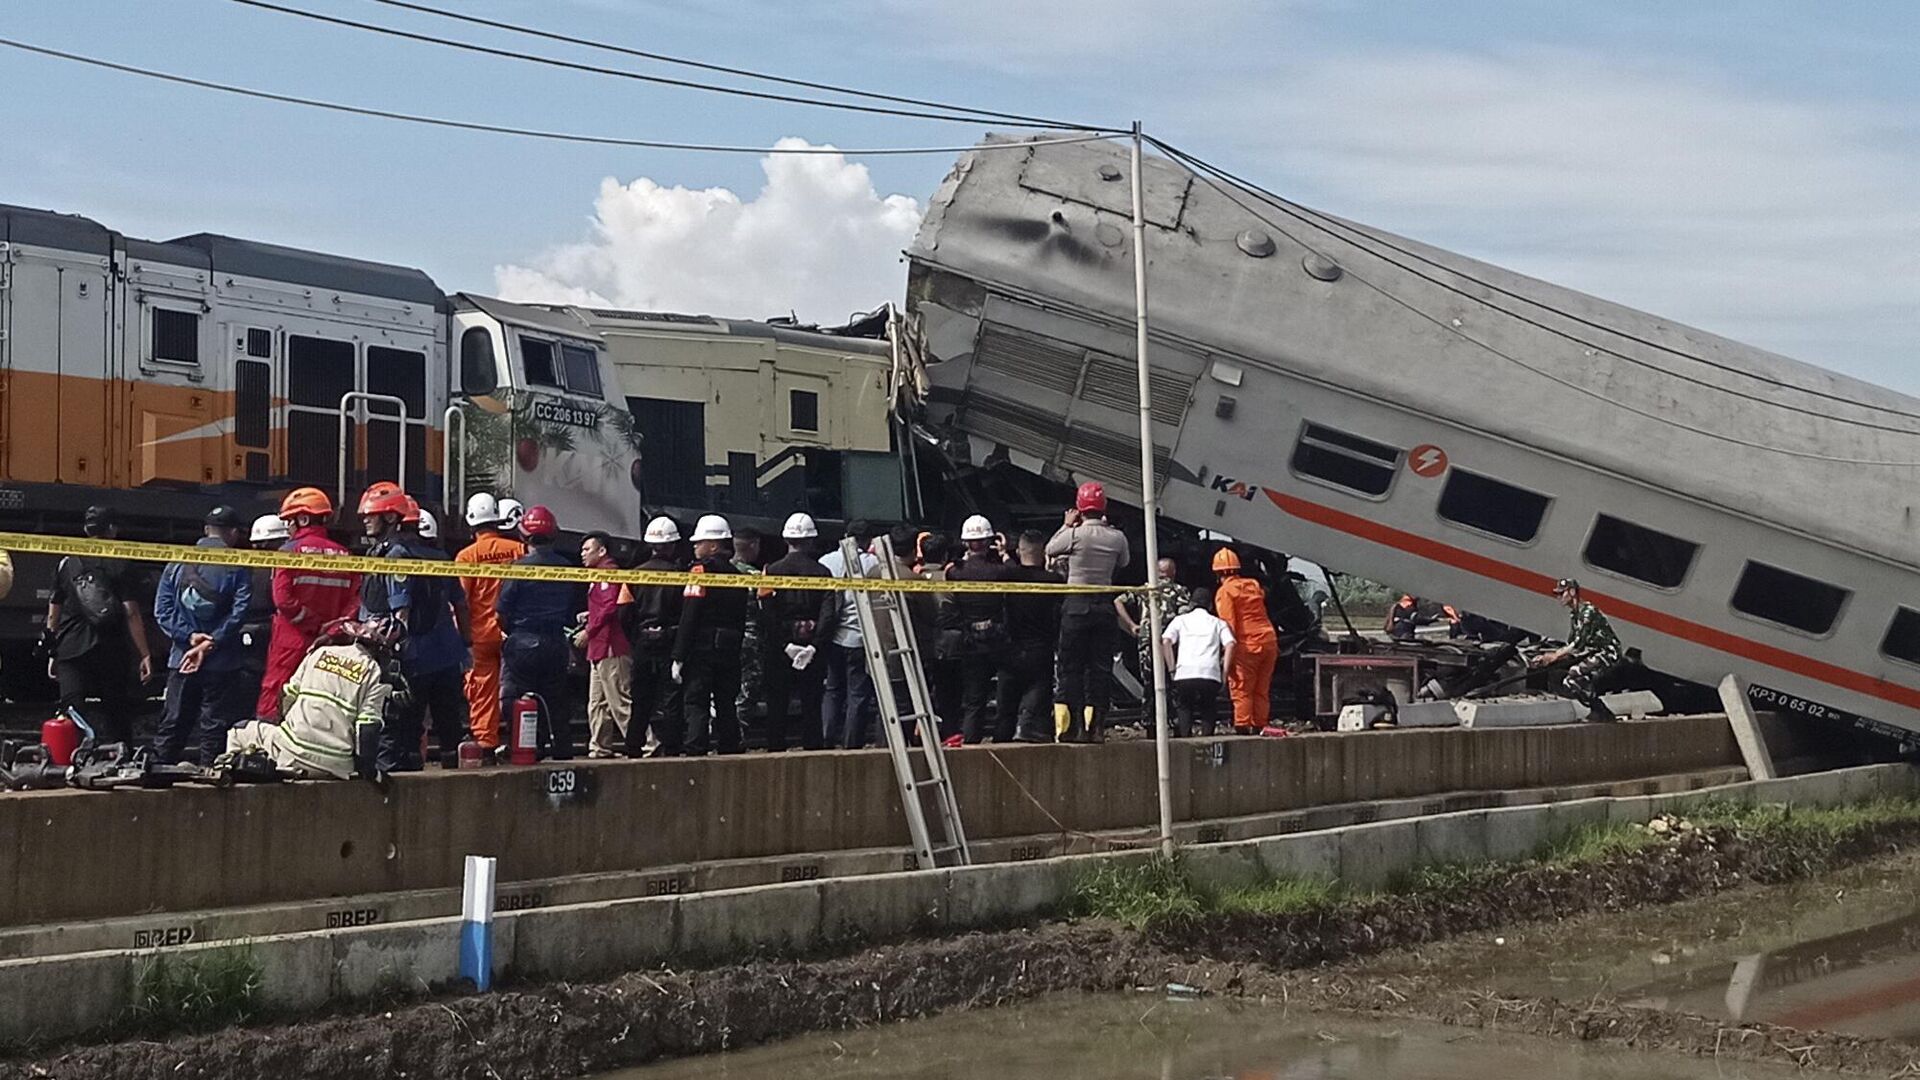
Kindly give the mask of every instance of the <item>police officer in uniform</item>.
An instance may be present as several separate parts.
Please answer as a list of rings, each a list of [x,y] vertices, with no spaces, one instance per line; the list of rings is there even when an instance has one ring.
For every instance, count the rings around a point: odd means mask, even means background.
[[[457,578],[413,575],[392,577],[388,603],[407,628],[401,657],[410,692],[408,727],[416,741],[408,750],[416,753],[423,719],[430,719],[442,767],[457,768],[459,744],[469,737],[471,720],[464,678],[470,660],[471,623],[465,594]],[[451,559],[439,545],[439,524],[433,513],[414,505],[403,527],[402,548],[406,557],[445,562]]]
[[[1064,742],[1100,741],[1112,691],[1111,665],[1121,642],[1118,619],[1109,598],[1095,594],[1073,594],[1063,602],[1058,653],[1057,699],[1065,711],[1064,722],[1056,720]],[[1065,561],[1068,584],[1112,586],[1115,572],[1129,565],[1131,556],[1126,536],[1106,521],[1107,499],[1102,484],[1087,481],[1077,489],[1075,508],[1066,512],[1063,525],[1045,547],[1047,559]]]
[[[672,678],[673,652],[683,605],[682,587],[653,585],[628,588],[621,595],[623,623],[630,644],[632,701],[626,745],[628,757],[639,757],[648,752],[664,756],[676,756],[682,751],[683,699],[680,685]],[[687,567],[679,558],[681,535],[679,527],[670,517],[655,517],[644,531],[643,539],[650,549],[650,558],[637,568],[645,571],[681,572]],[[645,738],[650,727],[658,744],[650,749]]]
[[[504,638],[502,650],[502,716],[511,718],[516,701],[529,693],[541,701],[537,745],[550,759],[572,759],[571,714],[567,680],[571,652],[569,637],[576,613],[585,607],[585,586],[577,582],[514,579],[504,582],[496,608]],[[575,560],[557,548],[558,522],[548,507],[534,506],[524,512],[519,526],[531,550],[515,566],[579,568]]]
[[[743,749],[736,703],[739,687],[741,652],[747,609],[748,589],[692,584],[683,588],[683,612],[673,646],[672,677],[682,686],[684,727],[681,747],[687,756],[703,756],[711,750],[721,754],[739,753]],[[698,520],[693,535],[694,563],[689,570],[696,575],[737,576],[741,575],[725,548],[732,535],[728,521],[719,515],[706,515]]]

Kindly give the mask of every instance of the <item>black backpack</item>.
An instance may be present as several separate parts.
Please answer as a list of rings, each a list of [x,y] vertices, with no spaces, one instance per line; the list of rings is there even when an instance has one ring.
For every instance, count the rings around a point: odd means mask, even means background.
[[[106,629],[119,626],[124,618],[124,608],[111,575],[102,566],[92,565],[82,569],[70,579],[71,589],[83,618],[96,629]]]

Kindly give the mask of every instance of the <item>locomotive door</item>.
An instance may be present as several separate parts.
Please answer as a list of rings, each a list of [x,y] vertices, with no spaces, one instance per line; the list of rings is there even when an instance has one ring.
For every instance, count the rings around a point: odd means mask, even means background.
[[[8,478],[17,482],[58,482],[96,486],[106,483],[106,420],[111,407],[108,360],[111,337],[111,278],[107,259],[62,252],[37,252],[15,247],[10,253],[4,300],[7,307],[6,466]]]

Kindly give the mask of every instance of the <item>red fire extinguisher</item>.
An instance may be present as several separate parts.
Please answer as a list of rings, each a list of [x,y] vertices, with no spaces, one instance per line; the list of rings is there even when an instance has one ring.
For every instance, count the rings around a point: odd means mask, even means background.
[[[41,742],[45,747],[52,764],[63,767],[71,765],[75,751],[80,747],[83,738],[81,728],[70,716],[63,712],[44,722],[41,729]]]
[[[535,695],[527,694],[516,700],[513,711],[513,728],[514,738],[509,761],[515,765],[533,765],[539,761],[538,740],[538,728],[540,701]]]

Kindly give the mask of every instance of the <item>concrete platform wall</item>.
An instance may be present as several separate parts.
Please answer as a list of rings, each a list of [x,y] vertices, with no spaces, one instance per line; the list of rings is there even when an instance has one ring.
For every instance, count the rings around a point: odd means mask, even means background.
[[[632,898],[514,912],[495,920],[496,975],[531,981],[582,980],[671,962],[680,964],[842,948],[864,941],[993,927],[1024,921],[1058,908],[1087,869],[1150,859],[1150,850],[760,886],[684,896]],[[1527,856],[1554,838],[1585,824],[1638,821],[1703,798],[1825,806],[1920,793],[1920,771],[1908,765],[1879,765],[1687,792],[1474,810],[1186,848],[1187,871],[1204,882],[1225,887],[1275,875],[1332,878],[1360,886],[1377,885],[1421,864]],[[219,949],[246,948],[261,970],[263,1002],[289,1011],[447,983],[456,973],[459,919],[433,919],[371,927],[266,936],[242,944],[189,945],[163,953],[172,962],[191,962]],[[0,1042],[56,1039],[106,1027],[124,1014],[155,951],[122,950],[0,961]]]
[[[15,793],[0,798],[0,926],[224,907],[458,886],[464,855],[498,855],[502,882],[723,860],[895,846],[905,831],[887,755],[880,750],[630,762],[576,762],[577,793],[549,795],[551,767],[398,776],[385,790],[358,782],[158,791]],[[1335,803],[1620,780],[1738,765],[1738,751],[1723,717],[1700,717],[1623,724],[1516,730],[1425,730],[1339,736],[1181,741],[1173,754],[1175,814],[1179,820],[1230,818]],[[987,838],[1147,827],[1156,821],[1154,752],[1150,741],[1103,745],[977,747],[948,755],[969,837]]]

